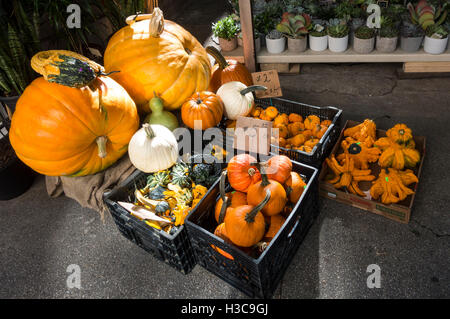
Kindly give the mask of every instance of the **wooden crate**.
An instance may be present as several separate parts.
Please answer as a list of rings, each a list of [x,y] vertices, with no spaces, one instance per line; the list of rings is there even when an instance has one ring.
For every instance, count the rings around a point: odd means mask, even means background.
[[[330,184],[325,181],[327,176],[330,172],[325,161],[319,177],[320,196],[335,200],[342,203],[357,207],[402,223],[407,223],[409,222],[414,201],[418,188],[418,183],[413,184],[408,186],[414,190],[414,194],[410,195],[404,200],[396,204],[387,205],[378,200],[373,200],[370,195],[369,190],[373,182],[366,182],[364,181],[359,183],[360,189],[368,195],[364,198],[341,190],[336,189]],[[420,152],[421,156],[420,162],[413,170],[415,175],[420,179],[423,164],[425,156],[426,142],[425,137],[418,136],[414,136],[414,140],[416,144],[416,149]],[[342,152],[340,145],[344,137],[343,133],[346,128],[356,126],[360,122],[348,121],[341,132],[340,136],[331,153],[337,155]],[[381,169],[377,163],[373,163],[370,167],[373,175],[377,176]],[[386,137],[386,131],[377,129],[377,138]]]

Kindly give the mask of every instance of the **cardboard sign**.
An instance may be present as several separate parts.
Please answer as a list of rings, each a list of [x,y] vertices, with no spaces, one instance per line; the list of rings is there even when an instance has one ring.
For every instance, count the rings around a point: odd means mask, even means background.
[[[234,138],[233,145],[234,148],[247,152],[268,155],[270,151],[270,147],[272,126],[272,122],[248,117],[243,117],[241,116],[237,118]]]
[[[261,98],[278,97],[282,96],[282,92],[279,80],[278,72],[275,70],[267,70],[269,71],[257,72],[251,73],[254,85],[261,85],[267,87],[267,90],[263,91],[261,90],[255,91],[256,97]]]

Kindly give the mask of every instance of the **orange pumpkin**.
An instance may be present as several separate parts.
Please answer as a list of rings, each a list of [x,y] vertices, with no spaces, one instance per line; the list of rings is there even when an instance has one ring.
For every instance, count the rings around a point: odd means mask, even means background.
[[[306,141],[305,141],[304,145],[307,146],[312,147],[310,148],[314,148],[314,147],[319,141],[319,139],[315,138],[311,137],[313,138],[311,138]]]
[[[104,64],[106,72],[115,71],[121,71],[110,76],[124,87],[142,112],[150,112],[148,101],[154,97],[154,91],[163,100],[166,108],[172,110],[180,108],[184,101],[195,93],[207,90],[211,75],[211,67],[208,55],[200,42],[187,31],[176,23],[164,19],[160,8],[155,8],[152,15],[141,15],[127,20],[128,25],[115,33],[109,41],[104,56]]]
[[[261,173],[262,180],[258,182],[253,184],[248,188],[247,197],[247,202],[251,205],[255,206],[264,199],[266,194],[267,190],[269,190],[271,194],[270,200],[268,202],[260,211],[266,216],[270,216],[278,214],[283,210],[285,205],[287,201],[287,196],[284,187],[278,182],[274,180],[270,180],[265,173]]]
[[[320,123],[322,124],[320,125],[329,126],[332,124],[331,120],[324,120]]]
[[[224,107],[221,99],[214,93],[206,91],[201,92],[197,92],[185,101],[182,106],[181,111],[182,120],[185,125],[192,129],[195,127],[195,121],[200,121],[201,129],[204,130],[216,126],[221,121]]]
[[[259,117],[261,113],[262,110],[264,110],[260,107],[253,107],[251,111],[250,110],[250,115],[253,117]]]
[[[295,123],[291,123],[288,125],[288,129],[291,136],[294,136],[298,134],[302,133],[305,128],[304,124],[301,122],[293,122]]]
[[[271,197],[271,192],[267,191],[265,196],[261,202],[254,206],[250,205],[244,205],[236,208],[229,211],[225,217],[225,227],[228,238],[236,245],[243,247],[251,247],[260,241],[263,237],[265,233],[265,220],[263,215],[261,212],[261,208],[267,204]]]
[[[238,207],[247,204],[246,194],[242,192],[236,191],[225,193],[225,186],[226,172],[223,172],[221,176],[219,187],[220,193],[220,197],[216,204],[215,209],[215,218],[218,223],[222,223],[227,211],[230,209]],[[221,211],[224,207],[223,208],[224,198],[226,202],[227,200],[227,205],[226,210]],[[222,212],[222,217],[221,215]]]
[[[293,113],[289,114],[289,122],[293,122],[291,123],[298,122],[303,122],[303,120],[302,116],[296,113]]]
[[[287,219],[280,214],[278,214],[270,217],[270,224],[269,228],[264,236],[264,239],[268,241],[272,240],[274,238],[281,228],[286,220]]]
[[[288,194],[290,202],[292,203],[296,203],[300,198],[306,186],[306,184],[297,172],[291,172],[290,176],[287,180],[285,184],[286,188],[286,193]]]
[[[328,129],[328,127],[324,125],[319,124],[317,125],[316,125],[312,131],[312,134],[319,139],[321,139]]]
[[[266,113],[267,116],[271,118],[271,120],[275,119],[276,118],[278,114],[278,111],[275,107],[271,106],[270,106],[265,109]]]
[[[282,184],[289,178],[292,170],[292,162],[287,156],[283,155],[278,155],[270,158],[267,163],[266,173],[268,178],[277,181]]]
[[[206,50],[209,54],[213,56],[217,63],[213,66],[212,70],[212,74],[208,89],[210,91],[215,92],[224,84],[233,81],[237,81],[243,83],[247,86],[253,85],[253,81],[251,75],[246,66],[233,59],[225,59],[221,53],[215,48],[211,46],[207,46]]]
[[[298,134],[293,137],[287,140],[289,144],[291,144],[293,146],[299,147],[304,144],[306,139],[304,135],[302,134]]]
[[[274,126],[279,125],[286,125],[286,127],[289,123],[288,117],[287,114],[283,113],[281,114],[280,114],[274,119],[273,124]]]
[[[123,87],[108,77],[98,77],[89,85],[79,89],[48,82],[41,76],[33,81],[25,90],[18,101],[12,120],[10,132],[10,141],[19,158],[26,164],[39,173],[51,176],[82,176],[96,173],[110,166],[126,153],[129,141],[138,128],[139,122],[136,105]]]
[[[261,175],[257,167],[251,164],[258,162],[253,156],[246,154],[238,154],[232,158],[228,164],[227,168],[228,180],[232,188],[238,191],[242,192],[247,193],[248,188],[253,184],[261,180]]]
[[[282,124],[278,124],[273,126],[274,129],[278,129],[278,136],[286,139],[289,134],[288,128],[284,125]]]
[[[313,130],[316,125],[320,124],[320,122],[321,122],[319,117],[315,115],[309,115],[304,121],[305,128],[311,130]]]

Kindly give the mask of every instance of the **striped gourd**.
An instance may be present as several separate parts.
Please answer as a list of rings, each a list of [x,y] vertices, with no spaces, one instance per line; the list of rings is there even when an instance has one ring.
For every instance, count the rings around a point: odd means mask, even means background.
[[[99,75],[109,75],[104,73],[104,68],[100,65],[79,54],[71,51],[59,50],[41,51],[32,57],[31,62],[32,69],[42,75],[47,81],[60,84],[71,87],[79,88],[88,85]]]

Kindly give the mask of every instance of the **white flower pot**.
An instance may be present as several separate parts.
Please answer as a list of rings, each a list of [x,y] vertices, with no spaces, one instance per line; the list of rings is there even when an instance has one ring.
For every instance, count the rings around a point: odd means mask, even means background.
[[[448,42],[448,36],[444,39],[436,39],[426,36],[425,37],[424,44],[424,48],[425,52],[432,54],[441,54],[446,50]]]
[[[329,50],[333,52],[343,52],[347,50],[348,44],[348,35],[344,36],[346,37],[340,38],[334,38],[330,36],[328,36],[328,42]]]
[[[277,54],[282,53],[285,49],[286,42],[286,38],[284,37],[283,37],[279,39],[269,39],[267,35],[266,37],[266,43],[267,51],[272,54]]]
[[[309,35],[309,41],[310,49],[313,51],[323,51],[327,49],[328,45],[328,37],[327,35],[320,37],[316,37]]]

